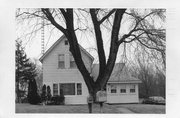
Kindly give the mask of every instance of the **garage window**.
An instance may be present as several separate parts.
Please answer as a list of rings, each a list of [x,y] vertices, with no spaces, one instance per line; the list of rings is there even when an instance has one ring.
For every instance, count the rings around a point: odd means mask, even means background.
[[[130,85],[130,93],[135,93],[135,85]]]
[[[115,85],[111,85],[111,93],[117,93],[117,86]]]
[[[126,85],[121,85],[120,88],[120,93],[126,93]]]

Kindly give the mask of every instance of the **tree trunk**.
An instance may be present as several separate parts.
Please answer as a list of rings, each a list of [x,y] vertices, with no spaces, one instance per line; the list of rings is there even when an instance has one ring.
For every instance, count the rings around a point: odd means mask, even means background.
[[[21,102],[20,101],[19,88],[19,82],[17,82],[16,85],[16,91],[17,99],[17,103]]]
[[[92,113],[92,103],[88,103],[89,114],[90,113]]]

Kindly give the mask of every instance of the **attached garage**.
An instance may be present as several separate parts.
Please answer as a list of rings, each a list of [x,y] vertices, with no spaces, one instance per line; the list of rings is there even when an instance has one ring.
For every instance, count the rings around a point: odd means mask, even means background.
[[[107,103],[138,103],[139,101],[139,99],[138,84],[142,82],[138,79],[131,76],[126,67],[124,63],[119,63],[115,64],[115,65],[111,75],[106,87],[107,97]],[[98,74],[97,76],[99,65],[97,64],[93,66],[93,74],[94,78],[97,78]]]

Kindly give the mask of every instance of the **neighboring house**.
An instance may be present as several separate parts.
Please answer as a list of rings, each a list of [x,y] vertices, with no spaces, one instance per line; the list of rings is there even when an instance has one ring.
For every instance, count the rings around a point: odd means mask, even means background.
[[[89,95],[87,87],[85,83],[81,74],[77,68],[73,57],[70,51],[69,50],[69,45],[67,40],[65,36],[64,35],[54,43],[45,53],[40,59],[42,63],[43,69],[43,84],[49,85],[53,96],[58,95],[60,95],[60,89],[62,89],[65,96],[65,104],[87,104],[87,96]],[[139,101],[138,92],[138,83],[141,81],[137,79],[130,76],[126,70],[125,64],[116,64],[109,80],[106,87],[107,93],[107,103],[136,103]],[[94,58],[84,49],[79,45],[82,57],[82,59],[87,69],[95,79],[97,78],[98,70],[98,64],[92,64],[94,60]]]

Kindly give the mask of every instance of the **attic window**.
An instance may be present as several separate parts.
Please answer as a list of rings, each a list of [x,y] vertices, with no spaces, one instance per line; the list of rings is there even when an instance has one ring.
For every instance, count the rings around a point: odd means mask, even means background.
[[[64,44],[65,42],[65,45],[68,45],[68,40],[65,40]]]

